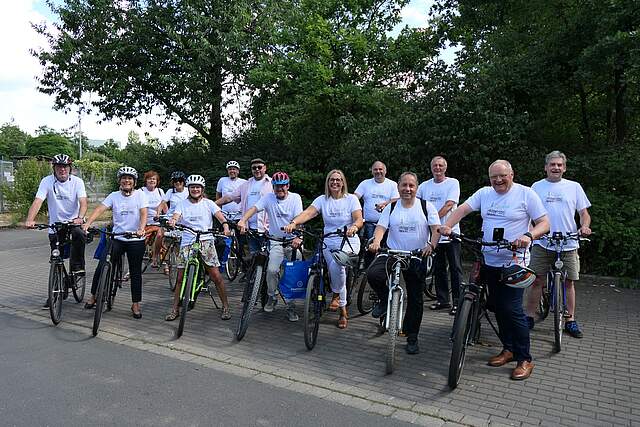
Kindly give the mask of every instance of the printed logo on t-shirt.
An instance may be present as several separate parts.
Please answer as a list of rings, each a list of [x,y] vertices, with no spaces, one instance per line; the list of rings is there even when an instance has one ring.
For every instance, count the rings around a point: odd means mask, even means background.
[[[63,194],[59,193],[55,195],[56,200],[69,200],[69,197],[65,194]]]
[[[132,210],[121,210],[120,212],[120,216],[124,217],[129,215],[133,215],[136,213]]]
[[[547,203],[563,202],[563,195],[559,193],[555,193],[551,191],[549,191],[546,196],[545,201]]]
[[[340,217],[345,215],[345,212],[342,210],[329,210],[327,215],[333,218]]]
[[[198,222],[203,219],[201,215],[193,215],[195,216],[190,216],[185,218],[190,222]]]
[[[490,216],[505,217],[505,213],[508,209],[510,207],[506,204],[502,204],[495,202],[493,202],[487,211],[487,215]]]
[[[398,227],[398,232],[403,233],[415,233],[417,230],[417,223],[413,222],[412,223],[406,224],[400,224]]]
[[[371,196],[372,199],[381,199],[386,200],[387,198],[387,196],[383,194],[372,193]]]

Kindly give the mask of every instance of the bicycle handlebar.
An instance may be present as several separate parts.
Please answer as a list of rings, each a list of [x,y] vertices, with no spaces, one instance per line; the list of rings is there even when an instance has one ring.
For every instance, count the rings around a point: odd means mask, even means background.
[[[38,224],[34,224],[34,228],[40,230],[45,229],[49,229],[58,230],[58,229],[66,226],[69,227],[77,227],[83,225],[81,224],[76,224],[72,221],[65,221],[63,222],[59,221],[52,224],[48,224],[42,223]]]
[[[497,241],[484,241],[480,238],[475,239],[467,237],[463,234],[459,233],[451,232],[449,236],[451,239],[455,239],[473,245],[477,247],[495,247],[497,250],[502,249],[507,249],[514,250],[512,243],[505,239]]]
[[[379,248],[377,256],[383,255],[387,255],[396,257],[409,258],[420,260],[422,260],[422,256],[423,250],[421,249],[415,249],[410,251],[404,250],[393,249],[385,248]]]
[[[566,233],[558,232],[553,232],[553,233],[540,236],[539,240],[546,240],[552,243],[565,243],[569,241],[585,241],[589,242],[592,241],[588,238],[583,236],[578,232],[570,232]]]
[[[119,232],[117,233],[111,232],[97,228],[93,227],[89,227],[88,230],[92,233],[102,233],[108,236],[115,237],[120,236],[124,237],[128,239],[139,238],[143,237],[134,232]]]

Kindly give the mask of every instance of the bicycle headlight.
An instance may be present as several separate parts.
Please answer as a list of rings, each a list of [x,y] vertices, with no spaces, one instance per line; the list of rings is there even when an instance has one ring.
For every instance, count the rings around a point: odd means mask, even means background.
[[[563,267],[563,261],[561,260],[556,260],[554,264],[555,268],[558,269],[562,269]]]
[[[53,249],[51,254],[52,254],[53,257],[59,257],[60,255],[60,250],[58,249]]]

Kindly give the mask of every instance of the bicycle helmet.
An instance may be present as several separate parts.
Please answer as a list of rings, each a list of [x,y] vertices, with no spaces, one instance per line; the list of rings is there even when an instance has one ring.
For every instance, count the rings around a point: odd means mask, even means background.
[[[52,165],[69,165],[69,167],[72,163],[72,160],[68,155],[64,154],[58,154],[53,157],[52,161]]]
[[[515,264],[510,266],[502,268],[502,281],[508,286],[513,288],[524,289],[530,286],[535,281],[536,275],[532,269]]]
[[[118,181],[122,176],[131,176],[136,180],[138,179],[138,175],[137,170],[133,168],[128,166],[124,166],[120,168],[119,168],[117,172],[117,177]]]
[[[203,187],[204,189],[205,185],[205,178],[200,175],[190,175],[186,180],[185,184],[187,187],[193,185],[199,185]]]
[[[238,169],[240,169],[240,166],[238,162],[233,160],[230,160],[226,165],[226,169],[231,168],[229,167],[234,167]]]
[[[282,172],[280,171],[281,172],[277,172],[272,175],[272,184],[275,185],[284,185],[289,184],[290,180],[288,175],[286,172]]]
[[[346,252],[342,250],[336,250],[331,250],[331,254],[334,260],[340,265],[346,267],[354,267],[358,265],[359,259],[358,254],[351,252]]]
[[[180,171],[174,171],[171,175],[171,180],[185,180],[186,177],[184,172]]]

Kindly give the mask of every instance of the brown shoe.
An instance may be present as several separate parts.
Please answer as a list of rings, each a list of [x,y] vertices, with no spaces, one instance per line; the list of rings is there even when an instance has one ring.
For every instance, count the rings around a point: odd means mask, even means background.
[[[513,361],[513,353],[510,351],[506,350],[502,350],[499,354],[489,359],[488,364],[489,366],[498,367],[502,366],[509,362]]]
[[[524,380],[530,377],[534,367],[534,364],[530,361],[522,361],[517,363],[517,367],[512,371],[511,378],[513,380]]]

